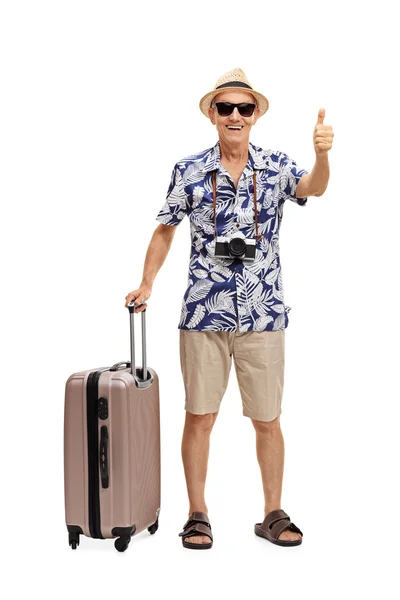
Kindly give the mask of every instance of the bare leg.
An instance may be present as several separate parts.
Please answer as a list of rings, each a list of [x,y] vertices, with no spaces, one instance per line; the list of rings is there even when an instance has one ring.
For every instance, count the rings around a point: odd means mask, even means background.
[[[256,445],[257,457],[261,472],[264,494],[265,503],[264,510],[264,517],[273,510],[281,509],[281,501],[282,485],[284,465],[284,442],[282,432],[280,426],[280,417],[272,421],[260,421],[252,419],[252,422],[256,431]],[[300,534],[286,530],[281,533],[279,537],[280,540],[296,540],[302,537]]]
[[[194,511],[200,511],[208,514],[208,509],[204,497],[209,451],[210,435],[218,414],[217,412],[203,415],[197,415],[186,411],[186,415],[182,441],[182,457],[189,500],[189,512],[188,517]],[[185,538],[185,540],[195,543],[210,543],[210,538],[205,535],[198,535]]]

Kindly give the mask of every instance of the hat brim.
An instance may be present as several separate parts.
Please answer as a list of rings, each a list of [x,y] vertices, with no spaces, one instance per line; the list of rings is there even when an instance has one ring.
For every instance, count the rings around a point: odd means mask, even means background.
[[[202,97],[199,103],[200,110],[208,119],[209,117],[208,110],[214,97],[226,91],[233,90],[237,90],[248,93],[254,96],[257,101],[257,105],[260,110],[260,117],[268,110],[269,106],[269,101],[265,96],[258,92],[252,89],[245,89],[233,86],[231,87],[225,87],[222,89],[213,90]]]

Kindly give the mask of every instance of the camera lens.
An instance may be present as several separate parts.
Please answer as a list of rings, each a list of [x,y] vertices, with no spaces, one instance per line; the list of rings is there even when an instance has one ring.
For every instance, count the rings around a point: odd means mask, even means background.
[[[229,250],[232,256],[239,256],[243,254],[245,252],[246,246],[244,239],[240,237],[233,237],[229,242]]]

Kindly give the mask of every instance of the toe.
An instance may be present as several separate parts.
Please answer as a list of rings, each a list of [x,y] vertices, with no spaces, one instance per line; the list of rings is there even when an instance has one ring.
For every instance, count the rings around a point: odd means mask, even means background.
[[[301,538],[301,536],[299,533],[288,530],[284,530],[280,535],[278,539],[280,540],[287,541],[293,541],[297,540]]]
[[[207,536],[193,536],[185,538],[185,540],[191,543],[200,544],[202,544],[210,542],[210,538]]]

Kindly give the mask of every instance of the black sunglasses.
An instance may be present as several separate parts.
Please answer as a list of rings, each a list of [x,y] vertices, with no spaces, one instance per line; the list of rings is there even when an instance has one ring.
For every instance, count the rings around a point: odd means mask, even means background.
[[[227,102],[216,102],[215,104],[217,108],[219,116],[227,116],[231,115],[235,107],[237,107],[239,112],[241,116],[245,117],[249,117],[253,115],[256,105],[251,103],[243,103],[235,104]]]

